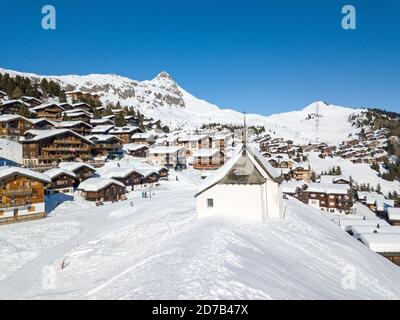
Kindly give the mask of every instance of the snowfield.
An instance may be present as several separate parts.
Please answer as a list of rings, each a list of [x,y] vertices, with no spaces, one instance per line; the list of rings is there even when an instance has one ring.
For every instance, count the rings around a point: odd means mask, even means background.
[[[217,217],[197,220],[195,212],[195,193],[201,181],[199,173],[189,170],[178,174],[179,182],[175,178],[175,173],[171,172],[170,180],[153,189],[154,194],[151,199],[142,199],[140,190],[130,193],[127,200],[98,207],[82,200],[76,195],[51,199],[53,208],[59,202],[66,200],[52,211],[48,218],[28,223],[0,226],[0,299],[289,299],[400,299],[400,269],[349,236],[320,212],[291,198],[286,201],[287,208],[285,220],[268,224],[260,224]],[[355,286],[348,286],[346,280],[350,274]]]
[[[370,184],[370,186],[375,188],[375,190],[379,183],[381,186],[382,193],[387,194],[394,191],[400,192],[400,181],[388,181],[383,179],[379,177],[377,171],[373,170],[370,165],[365,163],[357,164],[352,163],[350,160],[336,157],[331,158],[327,157],[324,159],[320,158],[317,153],[308,153],[308,159],[310,163],[312,170],[319,174],[324,171],[328,171],[336,166],[340,166],[343,176],[348,177],[352,177],[353,180],[359,184]]]

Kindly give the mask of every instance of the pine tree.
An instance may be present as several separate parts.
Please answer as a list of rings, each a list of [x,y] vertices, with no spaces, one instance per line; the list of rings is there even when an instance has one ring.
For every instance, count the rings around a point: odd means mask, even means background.
[[[13,99],[17,99],[21,98],[22,94],[23,96],[23,91],[18,87],[16,87],[13,91],[11,95],[11,96]]]
[[[122,127],[126,125],[126,121],[122,112],[120,113],[119,113],[115,116],[114,120],[116,127]]]

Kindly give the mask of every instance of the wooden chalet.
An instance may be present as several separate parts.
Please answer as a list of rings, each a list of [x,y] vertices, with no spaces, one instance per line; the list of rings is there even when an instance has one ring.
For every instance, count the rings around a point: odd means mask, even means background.
[[[48,120],[57,122],[62,120],[63,117],[62,114],[64,110],[62,107],[54,103],[49,103],[51,104],[46,104],[37,106],[30,109],[32,111],[36,114],[38,118],[43,118]]]
[[[83,136],[89,135],[90,134],[93,127],[89,124],[87,122],[81,121],[77,120],[79,121],[62,121],[55,124],[55,128],[62,129],[69,129]]]
[[[17,139],[21,136],[28,130],[33,129],[33,123],[29,120],[21,116],[15,115],[0,115],[0,137],[3,138]]]
[[[292,178],[298,181],[311,181],[312,176],[312,172],[310,166],[308,165],[299,164],[295,164],[291,169],[290,174]]]
[[[193,166],[194,169],[203,170],[214,170],[219,168],[224,165],[225,161],[225,157],[224,152],[223,152],[219,149],[199,149],[193,153],[193,159],[194,157]]]
[[[125,144],[123,147],[127,152],[130,155],[134,157],[146,158],[149,148],[147,145],[141,144]]]
[[[78,109],[83,110],[87,112],[93,112],[93,107],[87,103],[83,102],[77,102],[79,103],[74,103],[73,106],[73,110],[77,110]]]
[[[131,140],[130,141],[134,144],[141,144],[150,145],[154,143],[155,139],[154,133],[146,132],[144,133],[136,133],[131,136]]]
[[[17,167],[1,167],[0,172],[0,224],[10,223],[30,220],[42,218],[46,216],[45,207],[45,199],[44,195],[46,186],[51,183],[50,178],[46,175],[28,169]]]
[[[101,177],[105,178],[114,179],[122,183],[126,186],[129,191],[133,191],[135,187],[141,185],[143,181],[144,177],[143,175],[132,168],[125,168],[115,167],[117,168],[112,168],[110,169],[106,172],[101,175]]]
[[[55,165],[63,161],[73,161],[78,159],[84,161],[91,159],[91,151],[93,144],[91,141],[72,131],[67,129],[54,129],[50,130],[29,130],[20,139],[23,149],[23,163],[27,166],[46,166]]]
[[[0,99],[5,99],[7,97],[7,93],[5,92],[0,90]]]
[[[105,202],[113,202],[121,200],[125,198],[126,189],[124,184],[114,179],[102,178],[90,178],[81,183],[78,187],[79,192],[82,197],[88,201]]]
[[[17,114],[22,107],[24,106],[28,107],[27,103],[26,105],[22,100],[4,100],[0,102],[0,114]]]
[[[100,157],[102,156],[113,159],[116,158],[121,158],[122,154],[123,141],[116,136],[112,135],[91,135],[86,137],[95,144],[92,148],[92,155],[95,157]]]
[[[131,136],[136,133],[143,133],[143,129],[142,131],[139,127],[129,126],[125,126],[123,127],[116,127],[109,131],[109,133],[118,137],[122,140],[124,144],[127,144],[132,142],[131,140]]]
[[[76,176],[77,182],[78,183],[82,182],[88,179],[93,177],[96,171],[96,169],[90,165],[85,163],[79,162],[63,162],[59,164],[59,168],[73,172]]]
[[[76,174],[73,172],[68,170],[57,168],[53,168],[43,173],[51,178],[51,186],[48,190],[49,194],[56,193],[72,193],[77,180]]]
[[[32,108],[33,107],[38,106],[43,104],[43,102],[35,97],[24,96],[20,98],[22,99],[21,100]]]
[[[73,105],[69,103],[65,102],[63,103],[59,103],[59,107],[60,106],[66,111],[74,109]]]
[[[397,208],[391,207],[393,208],[387,208],[387,218],[391,225],[396,226],[400,226],[400,208],[396,207]]]
[[[92,118],[92,114],[84,110],[80,109],[74,109],[66,111],[63,114],[63,120],[66,121],[82,121],[87,123],[90,124]]]
[[[110,125],[115,126],[115,122],[110,119],[104,117],[100,119],[92,119],[90,120],[90,124],[95,127],[97,126],[104,125]]]

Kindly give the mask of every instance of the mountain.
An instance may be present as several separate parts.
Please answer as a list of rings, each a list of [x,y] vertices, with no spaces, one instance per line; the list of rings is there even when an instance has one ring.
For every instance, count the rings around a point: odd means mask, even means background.
[[[57,82],[67,91],[79,90],[85,92],[98,94],[104,104],[120,102],[124,106],[132,106],[138,109],[148,117],[159,119],[165,124],[171,127],[198,127],[206,123],[243,124],[243,114],[231,109],[221,109],[215,105],[195,97],[180,87],[168,73],[162,72],[151,80],[139,81],[112,74],[93,74],[81,76],[76,75],[60,76],[42,76],[34,74],[17,72],[0,68],[0,73],[8,73],[13,76],[19,75],[30,78],[34,81],[40,81],[43,77]],[[265,126],[269,131],[277,136],[288,138],[300,143],[317,142],[317,141],[337,144],[361,129],[354,127],[349,120],[350,116],[359,114],[364,110],[358,109],[346,108],[325,103],[321,101],[316,101],[302,110],[268,116],[249,114],[245,117],[250,125]]]

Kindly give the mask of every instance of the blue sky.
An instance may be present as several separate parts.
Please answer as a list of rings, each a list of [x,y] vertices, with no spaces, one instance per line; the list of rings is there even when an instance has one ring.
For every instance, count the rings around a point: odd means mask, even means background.
[[[165,70],[186,90],[219,106],[266,114],[298,109],[315,100],[322,100],[335,104],[358,107],[379,107],[400,112],[400,0],[376,0],[348,1],[290,0],[282,1],[250,0],[244,1],[208,0],[132,1],[32,0],[0,0],[0,22],[3,38],[0,47],[0,67],[42,74],[68,74],[115,73],[139,80],[154,78],[160,71]],[[47,32],[41,28],[41,7],[46,4],[53,4],[57,10],[57,30]],[[357,11],[357,30],[342,30],[341,25],[341,8],[348,3],[354,5]]]

